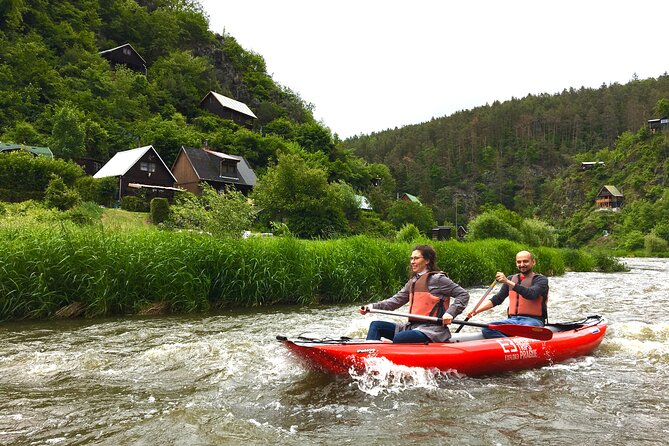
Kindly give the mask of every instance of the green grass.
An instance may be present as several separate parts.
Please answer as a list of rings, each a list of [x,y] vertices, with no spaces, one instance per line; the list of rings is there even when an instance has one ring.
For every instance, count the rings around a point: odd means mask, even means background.
[[[52,317],[60,309],[75,302],[82,303],[88,317],[135,314],[153,303],[162,302],[174,313],[202,312],[212,309],[278,305],[348,303],[377,300],[393,294],[406,280],[408,273],[408,257],[413,245],[360,236],[351,238],[325,241],[311,241],[279,237],[261,237],[242,240],[223,239],[195,233],[160,231],[147,226],[140,217],[131,225],[103,226],[79,226],[66,220],[58,224],[0,225],[0,320]],[[508,241],[487,240],[468,243],[449,241],[434,243],[440,268],[461,286],[488,285],[497,270],[513,273],[515,253],[524,247]],[[539,271],[549,275],[562,274],[573,262],[580,271],[596,266],[595,259],[587,253],[540,247],[537,251]],[[127,212],[115,211],[108,214],[126,221]]]

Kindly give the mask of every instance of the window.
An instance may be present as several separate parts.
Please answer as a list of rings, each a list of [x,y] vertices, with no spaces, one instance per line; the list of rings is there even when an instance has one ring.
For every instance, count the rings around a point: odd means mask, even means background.
[[[156,166],[156,164],[151,162],[141,162],[140,165],[140,169],[141,171],[150,172],[155,172]]]
[[[236,172],[235,165],[227,163],[222,162],[221,164],[220,175],[223,176],[234,176]]]
[[[131,49],[126,47],[124,48],[123,49],[123,54],[128,55],[128,56],[132,54],[131,50],[129,50]]]

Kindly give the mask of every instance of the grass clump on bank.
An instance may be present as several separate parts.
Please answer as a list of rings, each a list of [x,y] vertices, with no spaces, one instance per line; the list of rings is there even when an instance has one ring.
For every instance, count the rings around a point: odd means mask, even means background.
[[[219,238],[197,233],[158,231],[154,229],[110,230],[101,226],[81,227],[64,220],[61,224],[0,225],[0,250],[4,253],[0,265],[0,320],[52,317],[65,307],[76,304],[83,315],[90,317],[137,314],[157,303],[175,313],[203,312],[212,309],[278,305],[300,305],[363,302],[377,300],[393,294],[406,281],[409,254],[415,243],[360,237],[323,241],[311,241],[279,237],[256,237],[243,240]],[[439,265],[454,280],[464,286],[486,285],[490,282],[497,270],[515,272],[515,253],[525,247],[510,241],[484,240],[468,243],[452,241],[434,242]],[[597,267],[597,259],[584,252],[551,248],[537,248],[538,271],[548,275],[562,274],[567,269],[586,271]]]

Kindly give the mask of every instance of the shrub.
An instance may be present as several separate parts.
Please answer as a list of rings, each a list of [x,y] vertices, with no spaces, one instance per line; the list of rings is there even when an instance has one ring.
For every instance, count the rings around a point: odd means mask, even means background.
[[[118,195],[118,180],[114,177],[109,177],[97,179],[90,176],[85,176],[76,180],[75,186],[79,193],[83,201],[93,202],[110,207]]]
[[[411,242],[419,239],[423,236],[422,235],[419,229],[414,225],[410,223],[407,223],[399,229],[395,237],[397,241],[407,242]]]
[[[158,224],[166,221],[169,217],[169,201],[165,198],[153,198],[150,203],[150,214],[151,220],[154,224]]]
[[[84,202],[77,205],[63,214],[63,218],[81,226],[92,225],[100,221],[103,212],[98,204],[88,201],[89,202]]]
[[[149,207],[145,200],[139,197],[135,196],[124,196],[121,200],[121,209],[126,210],[132,212],[147,212]]]
[[[471,240],[480,240],[489,238],[504,239],[518,242],[522,240],[522,235],[520,231],[491,213],[483,213],[472,220],[469,224],[469,231],[467,238]]]
[[[649,233],[644,238],[644,248],[646,253],[650,255],[656,253],[665,252],[669,250],[669,243],[664,239],[658,236],[653,233]]]
[[[628,250],[636,250],[644,248],[644,235],[641,231],[637,230],[633,230],[622,236],[621,241],[621,246]]]
[[[70,188],[66,186],[62,178],[52,174],[51,180],[49,182],[45,192],[44,202],[47,206],[56,208],[60,210],[66,210],[72,208],[80,202],[80,197],[76,189]]]
[[[538,219],[527,219],[522,222],[520,228],[524,242],[530,246],[542,246],[555,247],[557,242],[556,231],[554,227]]]
[[[42,156],[36,156],[24,151],[17,152],[5,153],[0,158],[0,196],[1,200],[16,202],[32,199],[42,199],[52,174],[61,178],[67,186],[72,186],[78,178],[85,176],[81,167],[72,162],[67,162],[60,159],[52,159]]]

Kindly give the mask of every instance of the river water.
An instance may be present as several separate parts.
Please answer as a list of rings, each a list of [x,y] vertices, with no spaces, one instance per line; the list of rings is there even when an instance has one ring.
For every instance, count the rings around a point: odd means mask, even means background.
[[[552,321],[577,319],[588,313],[604,314],[611,323],[605,339],[594,355],[535,370],[480,378],[458,377],[380,363],[376,372],[354,377],[334,377],[303,369],[275,339],[275,335],[362,336],[372,317],[358,315],[354,306],[278,309],[211,316],[0,324],[0,445],[267,445],[395,445],[419,444],[442,445],[598,445],[667,445],[669,441],[669,259],[622,259],[631,271],[616,274],[572,273],[550,278],[551,294],[549,309]],[[503,316],[500,308],[476,317],[482,322]],[[474,287],[470,306],[485,292]]]

